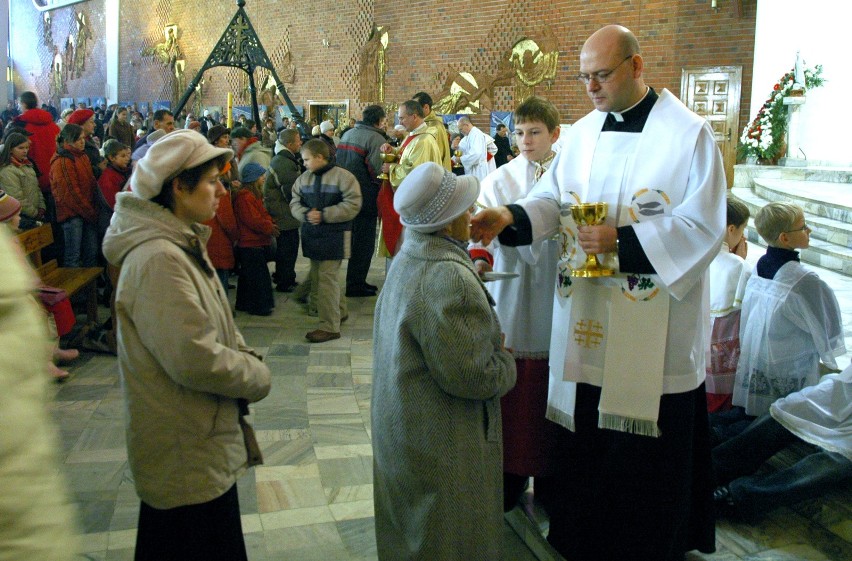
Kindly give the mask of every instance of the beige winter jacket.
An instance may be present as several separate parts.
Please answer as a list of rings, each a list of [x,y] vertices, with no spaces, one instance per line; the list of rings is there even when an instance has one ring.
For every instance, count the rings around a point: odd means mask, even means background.
[[[13,242],[6,226],[0,223],[0,561],[69,561],[74,558],[76,550],[76,518],[59,467],[58,455],[61,449],[46,401],[48,378],[46,368],[49,358],[45,316],[33,297],[36,278],[26,263],[26,259]]]
[[[154,508],[163,509],[211,501],[229,490],[247,465],[246,447],[239,421],[238,398],[254,402],[266,396],[270,389],[270,370],[249,351],[235,325],[222,287],[205,251],[210,228],[196,223],[190,228],[163,207],[127,192],[118,195],[115,213],[103,245],[104,254],[112,264],[121,267],[116,299],[119,369],[126,397],[128,458],[139,498]]]

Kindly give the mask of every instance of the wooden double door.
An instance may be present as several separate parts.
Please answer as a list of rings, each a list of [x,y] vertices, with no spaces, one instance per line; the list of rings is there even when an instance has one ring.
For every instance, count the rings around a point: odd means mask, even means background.
[[[687,67],[682,69],[681,99],[689,108],[709,122],[723,157],[728,187],[732,187],[734,176],[734,165],[736,161],[737,146],[740,134],[739,114],[740,110],[742,71],[741,66],[719,66],[715,67]]]

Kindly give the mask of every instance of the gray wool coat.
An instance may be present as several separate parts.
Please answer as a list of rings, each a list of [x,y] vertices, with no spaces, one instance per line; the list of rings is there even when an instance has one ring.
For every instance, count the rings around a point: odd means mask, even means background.
[[[379,560],[470,561],[500,559],[502,520],[502,436],[499,398],[514,386],[516,374],[513,356],[502,348],[500,327],[491,300],[465,251],[447,238],[408,230],[401,252],[395,257],[375,310],[374,341],[374,371],[371,418],[374,455],[375,523]]]

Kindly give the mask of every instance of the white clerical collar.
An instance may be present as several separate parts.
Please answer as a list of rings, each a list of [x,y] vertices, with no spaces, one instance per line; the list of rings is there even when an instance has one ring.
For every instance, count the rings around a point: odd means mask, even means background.
[[[409,135],[413,135],[417,133],[423,129],[427,128],[428,126],[425,121],[424,122],[409,133]]]
[[[646,86],[646,92],[635,104],[630,107],[619,112],[610,112],[616,122],[624,122],[623,112],[624,113],[628,112],[640,104],[647,96],[650,91],[650,87]]]

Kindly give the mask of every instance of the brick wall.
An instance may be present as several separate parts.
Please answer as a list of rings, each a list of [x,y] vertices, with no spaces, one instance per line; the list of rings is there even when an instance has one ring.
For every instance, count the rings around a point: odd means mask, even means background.
[[[560,52],[557,76],[550,89],[538,86],[537,93],[551,99],[561,111],[564,122],[572,122],[591,110],[582,86],[573,79],[578,70],[578,53],[586,37],[604,24],[623,23],[637,34],[646,60],[646,82],[658,89],[666,87],[679,96],[682,66],[738,65],[743,67],[740,129],[749,117],[756,0],[742,0],[743,14],[738,18],[733,1],[719,1],[720,10],[712,11],[709,0],[478,0],[474,2],[361,0],[314,0],[308,5],[281,0],[248,0],[246,9],[270,57],[275,61],[289,48],[296,66],[296,82],[285,87],[296,106],[306,105],[308,100],[350,100],[350,113],[358,117],[364,104],[358,102],[358,52],[367,39],[373,24],[390,26],[390,42],[387,54],[386,101],[400,102],[421,89],[436,95],[452,69],[490,75],[497,71],[499,58],[521,37],[539,33],[548,24],[557,36]],[[122,102],[168,99],[168,71],[140,52],[163,39],[163,26],[174,21],[181,29],[180,43],[187,63],[187,83],[206,59],[236,9],[234,1],[121,0],[120,71],[119,95]],[[243,75],[234,69],[216,69],[205,74],[204,105],[224,105],[227,91],[235,92],[235,105],[248,104]],[[94,62],[90,76],[69,83],[70,95],[103,95],[103,64]],[[22,20],[38,30],[40,24],[29,0],[12,0],[13,29]],[[496,87],[492,108],[508,112],[513,108],[511,86]],[[89,12],[94,28],[102,20],[103,0],[93,0],[76,6]],[[96,30],[91,59],[104,56],[103,30]],[[43,88],[37,79],[23,75],[15,88]],[[32,42],[32,34],[12,32],[13,43]],[[473,118],[476,124],[487,126],[487,114]],[[73,12],[73,6],[54,13]],[[256,77],[259,81],[266,73],[258,70]],[[44,61],[45,74],[50,60]]]

